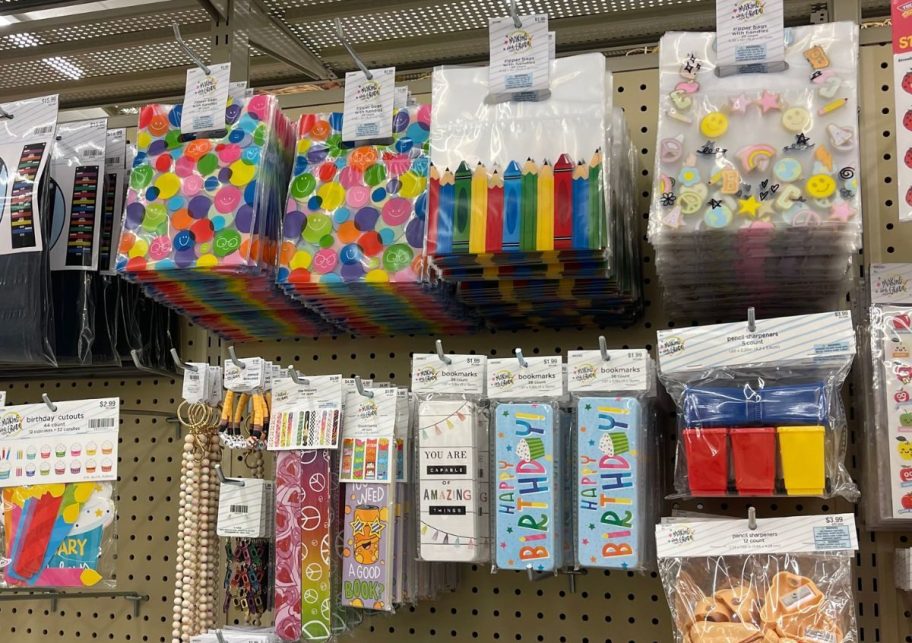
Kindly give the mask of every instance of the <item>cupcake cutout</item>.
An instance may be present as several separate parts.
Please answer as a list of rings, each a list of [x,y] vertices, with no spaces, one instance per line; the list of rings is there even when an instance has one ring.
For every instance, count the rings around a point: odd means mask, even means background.
[[[25,470],[26,476],[30,478],[35,476],[36,472],[36,468],[35,465],[30,463],[26,466]]]
[[[39,467],[39,471],[41,476],[47,476],[50,474],[51,468],[50,464],[47,462],[42,462]]]
[[[26,452],[26,456],[27,460],[36,460],[38,451],[36,447],[32,445],[32,446],[27,447]]]
[[[102,454],[106,455],[110,455],[113,451],[113,444],[109,441],[104,441],[101,445]]]
[[[91,440],[85,447],[86,454],[89,456],[95,456],[97,452],[97,444]]]
[[[76,460],[72,460],[70,464],[70,473],[74,475],[81,473],[82,469],[82,465],[80,461]]]
[[[79,442],[71,444],[70,452],[73,457],[77,457],[81,456],[82,452],[82,446]]]
[[[40,454],[42,459],[49,459],[52,452],[51,445],[47,444],[42,446],[40,450]]]
[[[86,462],[85,469],[87,474],[92,474],[96,472],[97,466],[96,460],[93,458],[89,458]]]
[[[67,453],[67,446],[61,443],[57,443],[54,450],[56,457],[60,458],[65,457]]]
[[[113,467],[112,459],[108,458],[103,458],[101,462],[101,468],[102,472],[107,473],[111,472]]]
[[[5,480],[9,479],[10,475],[10,464],[6,462],[0,462],[0,480]]]
[[[54,473],[57,475],[64,475],[66,472],[66,466],[65,462],[61,460],[56,460],[54,467]]]

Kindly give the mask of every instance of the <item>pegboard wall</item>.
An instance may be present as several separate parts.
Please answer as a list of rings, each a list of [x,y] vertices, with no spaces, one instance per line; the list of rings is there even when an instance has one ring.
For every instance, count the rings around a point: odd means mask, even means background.
[[[21,382],[8,385],[9,403],[35,402],[43,391],[55,399],[119,395],[122,401],[117,570],[118,588],[150,595],[137,617],[124,599],[91,598],[62,601],[53,613],[47,599],[0,604],[0,640],[28,643],[43,641],[50,636],[61,640],[170,641],[180,456],[180,444],[173,427],[160,418],[138,415],[132,411],[170,412],[179,402],[180,384],[169,379]],[[444,640],[651,643],[671,641],[671,623],[661,584],[655,575],[594,571],[577,578],[573,593],[565,576],[530,583],[522,573],[502,572],[492,576],[487,566],[467,567],[459,590],[391,616],[371,616],[344,641],[389,642]],[[891,54],[889,45],[866,45],[861,50],[863,178],[866,224],[866,249],[869,261],[912,261],[912,227],[898,225],[895,205]],[[341,336],[291,339],[236,347],[240,356],[259,355],[283,365],[294,364],[303,374],[355,374],[404,385],[409,383],[411,351],[433,351],[433,337],[356,338]],[[477,333],[466,337],[444,337],[446,350],[504,356],[520,345],[526,354],[565,354],[568,350],[596,346],[598,333],[606,334],[610,348],[653,347],[656,330],[691,321],[666,318],[652,263],[653,252],[643,238],[646,287],[646,315],[636,326],[624,329],[564,329],[560,331]],[[911,533],[862,533],[855,563],[860,640],[866,643],[912,642],[912,614],[892,581],[893,548],[908,545]],[[658,99],[655,68],[615,73],[615,101],[625,109],[631,134],[640,151],[640,208],[645,225],[652,171]],[[762,499],[754,502],[760,516],[853,511],[847,502],[810,499]],[[182,336],[181,353],[185,360],[221,359],[224,347],[199,330],[188,326]],[[860,477],[862,433],[853,414],[848,466],[857,481]],[[742,501],[687,503],[686,507],[746,516],[746,503]],[[230,464],[230,473],[244,472],[237,457]]]

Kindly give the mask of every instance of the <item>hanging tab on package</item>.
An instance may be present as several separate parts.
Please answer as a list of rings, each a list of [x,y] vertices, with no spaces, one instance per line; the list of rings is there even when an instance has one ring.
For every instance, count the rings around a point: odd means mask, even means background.
[[[346,73],[342,131],[342,142],[367,141],[391,138],[395,90],[395,67],[370,70],[357,54],[346,38],[340,19],[335,17],[336,33],[341,43],[349,53],[359,70]]]
[[[716,48],[718,65],[716,71],[717,75],[724,76],[742,73],[767,73],[780,72],[788,68],[785,58],[784,37],[784,13],[782,0],[718,0],[716,4],[717,26]]]
[[[179,46],[191,59],[196,67],[187,70],[184,98],[180,114],[181,134],[188,134],[225,129],[225,111],[229,95],[230,63],[206,66],[202,61],[183,40],[177,23],[173,23],[174,36]]]
[[[502,102],[510,100],[542,100],[550,96],[550,71],[551,49],[547,14],[519,16],[516,11],[516,1],[510,0],[510,16],[489,19],[490,60],[489,73],[489,102]]]

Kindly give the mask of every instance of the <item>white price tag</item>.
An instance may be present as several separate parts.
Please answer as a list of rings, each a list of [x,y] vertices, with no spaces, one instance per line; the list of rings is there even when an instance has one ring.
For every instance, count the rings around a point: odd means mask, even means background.
[[[531,397],[538,398],[542,397],[559,398],[563,396],[564,382],[561,357],[557,356],[525,358],[525,366],[516,358],[488,359],[487,380],[487,394],[490,399],[507,399]]]
[[[266,363],[261,357],[239,359],[236,365],[230,359],[223,368],[224,378],[224,388],[236,392],[250,392],[256,389],[265,387],[265,371]]]
[[[399,109],[406,108],[408,105],[410,93],[407,86],[396,86],[394,96],[394,109]]]
[[[182,392],[183,399],[190,403],[195,403],[209,400],[210,395],[209,372],[209,368],[208,364],[202,363],[188,363],[187,366],[195,367],[195,371],[191,368],[185,369],[184,374]]]
[[[229,90],[228,94],[233,103],[239,103],[247,96],[247,81],[229,82]]]
[[[392,134],[392,123],[395,86],[395,67],[371,70],[372,79],[368,80],[362,71],[346,73],[345,84],[342,141],[347,142],[390,138]]]
[[[210,406],[217,406],[221,401],[223,385],[222,378],[222,368],[218,366],[208,366],[209,373],[208,376],[209,380],[208,385],[208,402]]]
[[[187,72],[184,99],[181,112],[181,133],[185,134],[224,129],[225,125],[225,114],[230,88],[229,76],[230,72],[230,62],[209,66],[210,74],[206,75],[200,68],[191,68]]]
[[[496,95],[544,91],[549,90],[550,78],[550,53],[548,17],[545,13],[520,17],[521,27],[516,27],[511,17],[489,18],[490,59],[489,74],[489,94]]]
[[[232,479],[220,485],[217,530],[217,535],[221,537],[237,537],[262,538],[270,536],[270,526],[273,521],[273,512],[274,482],[265,480],[250,478],[244,479]]]
[[[649,377],[650,373],[648,352],[642,349],[607,351],[608,360],[604,359],[600,350],[587,350],[569,351],[568,356],[568,386],[570,392],[595,391],[615,392],[624,391],[647,391],[650,387]]]
[[[756,71],[772,71],[784,68],[784,13],[782,0],[717,0],[716,5],[717,26],[716,41],[717,64],[722,75],[726,75],[726,67],[729,73]]]

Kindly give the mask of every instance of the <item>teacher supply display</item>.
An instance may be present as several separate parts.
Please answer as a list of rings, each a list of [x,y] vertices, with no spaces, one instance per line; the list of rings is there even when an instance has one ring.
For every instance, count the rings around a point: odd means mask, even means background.
[[[11,364],[55,364],[53,310],[51,300],[48,245],[45,240],[50,228],[51,205],[48,200],[48,179],[50,158],[54,148],[58,106],[57,95],[2,103],[0,109],[13,117],[0,119],[0,286],[4,294],[0,308],[0,362]]]
[[[525,570],[531,576],[537,572],[555,573],[564,565],[563,482],[563,440],[558,413],[558,400],[563,397],[564,389],[560,357],[531,357],[488,360],[487,389],[492,405],[493,452],[491,473],[492,557],[495,569]]]
[[[147,105],[140,111],[137,135],[137,154],[133,163],[116,266],[121,275],[141,284],[148,295],[190,316],[193,321],[225,337],[239,341],[265,337],[318,334],[324,326],[315,317],[287,300],[275,287],[275,261],[283,200],[289,174],[294,131],[273,96],[259,95],[239,99],[226,107],[226,130],[205,135],[180,135],[181,105]]]
[[[646,350],[609,351],[579,350],[568,353],[568,389],[572,395],[575,419],[574,462],[575,489],[573,497],[575,562],[577,567],[615,569],[648,569],[654,562],[651,531],[662,495],[657,492],[659,476],[657,441],[651,400],[655,395],[655,366]]]
[[[459,282],[459,297],[496,327],[512,327],[522,318],[524,325],[557,325],[594,315],[622,320],[636,315],[633,257],[627,253],[627,238],[637,236],[629,200],[613,193],[613,177],[630,177],[631,164],[619,162],[629,151],[622,115],[615,123],[612,108],[612,81],[602,54],[585,54],[550,61],[550,96],[542,100],[490,103],[487,67],[441,67],[434,70],[426,248],[432,272],[448,282]]]
[[[484,356],[464,355],[414,354],[412,360],[412,389],[418,396],[416,438],[418,514],[418,556],[425,561],[483,562],[490,556],[489,449],[487,408],[483,400],[487,361]]]
[[[663,36],[660,49],[659,114],[654,180],[648,235],[656,251],[656,267],[662,284],[666,311],[686,319],[740,317],[749,305],[768,315],[818,312],[839,307],[847,288],[848,269],[861,242],[859,135],[857,111],[858,26],[841,22],[786,28],[785,71],[765,73],[745,73],[719,77],[714,33],[669,32]]]
[[[276,280],[285,291],[333,323],[360,334],[388,334],[394,332],[440,333],[471,329],[452,299],[452,287],[424,283],[424,242],[428,203],[428,143],[431,127],[431,106],[419,105],[395,109],[392,119],[392,137],[388,143],[355,144],[342,141],[343,115],[339,112],[303,115],[298,121],[295,159],[287,197]]]
[[[809,315],[743,322],[658,331],[658,375],[677,405],[678,449],[675,471],[675,489],[677,497],[783,495],[858,498],[858,491],[845,466],[847,428],[840,390],[855,356],[855,335],[849,311]]]
[[[0,422],[6,429],[0,443],[0,496],[2,500],[1,546],[4,565],[0,570],[0,584],[6,587],[46,587],[59,588],[114,587],[115,527],[116,508],[113,483],[117,480],[117,453],[119,418],[119,401],[116,397],[56,403],[53,410],[45,403],[4,407]]]
[[[870,302],[863,366],[860,374],[861,388],[865,393],[865,444],[864,463],[865,479],[863,504],[867,524],[877,528],[894,529],[906,526],[912,517],[912,399],[909,388],[912,383],[912,280],[912,264],[872,264],[870,271]]]
[[[742,641],[796,641],[838,643],[857,643],[858,637],[853,590],[852,568],[858,546],[854,517],[851,513],[749,520],[717,517],[666,518],[655,528],[660,574],[672,615],[676,643],[716,643]]]

